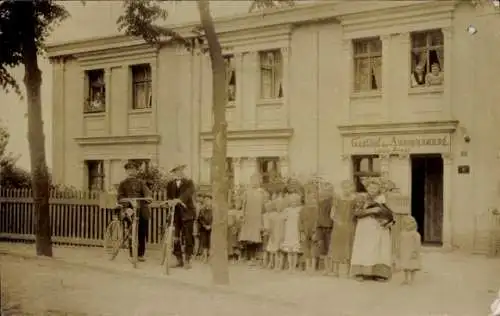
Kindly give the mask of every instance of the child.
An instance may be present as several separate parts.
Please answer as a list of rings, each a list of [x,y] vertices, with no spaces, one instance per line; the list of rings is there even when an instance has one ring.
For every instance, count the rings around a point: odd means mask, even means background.
[[[270,258],[269,254],[267,250],[268,240],[269,242],[270,224],[270,219],[271,213],[275,212],[275,204],[271,201],[267,201],[264,206],[264,214],[262,215],[263,219],[262,247],[262,251],[263,255],[262,260],[262,267],[266,268],[269,266],[270,262]]]
[[[212,198],[210,195],[206,195],[204,199],[204,205],[201,209],[198,218],[198,231],[200,243],[200,247],[202,251],[202,257],[204,262],[208,262],[210,245],[211,230],[212,220]]]
[[[271,269],[280,270],[282,266],[282,262],[279,260],[279,254],[278,252],[283,240],[284,225],[282,213],[277,209],[276,200],[269,205],[270,209],[268,214],[267,223],[268,241],[266,249],[268,260],[268,268]]]
[[[239,231],[241,224],[242,214],[240,205],[242,204],[238,202],[238,199],[235,199],[231,209],[229,209],[228,214],[228,255],[230,260],[235,264],[239,259],[239,245],[238,241]]]
[[[309,184],[306,189],[305,204],[300,213],[299,220],[299,229],[301,244],[301,248],[306,264],[306,271],[313,272],[317,266],[317,261],[319,254],[318,244],[316,239],[316,235],[318,216],[318,202],[317,189],[314,184]]]
[[[201,252],[199,236],[198,231],[198,223],[196,220],[193,226],[193,235],[195,240],[194,251],[193,251],[195,259],[199,259],[201,256]],[[197,220],[201,209],[203,208],[203,204],[204,194],[197,194],[196,199],[195,205],[196,211],[196,218]]]
[[[400,255],[401,263],[401,267],[404,272],[405,276],[404,285],[412,284],[413,283],[416,271],[420,270],[420,257],[421,237],[417,230],[417,224],[415,219],[411,216],[406,216],[403,221],[403,230],[401,233],[401,242],[400,246],[401,251]]]
[[[346,180],[341,183],[342,194],[335,199],[330,215],[334,223],[334,229],[332,230],[329,253],[329,257],[331,266],[327,268],[337,277],[339,276],[340,264],[349,264],[351,255],[354,232],[354,221],[353,212],[358,202],[356,198],[355,187],[353,182],[349,180]]]
[[[284,211],[284,238],[282,243],[281,248],[287,255],[288,264],[288,268],[290,272],[294,272],[296,270],[298,262],[298,255],[300,251],[300,244],[298,224],[299,220],[300,213],[302,208],[301,203],[302,198],[298,193],[294,193],[289,196],[289,200],[290,204]],[[283,257],[279,260],[283,262]]]

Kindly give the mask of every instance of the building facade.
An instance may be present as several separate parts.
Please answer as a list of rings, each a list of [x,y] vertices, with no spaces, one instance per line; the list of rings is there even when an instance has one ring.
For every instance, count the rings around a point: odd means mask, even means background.
[[[228,170],[234,183],[245,183],[255,171],[263,172],[265,180],[269,173],[319,174],[336,184],[345,179],[385,175],[395,182],[401,193],[411,197],[411,211],[419,223],[424,242],[447,248],[455,247],[480,250],[489,246],[481,234],[490,226],[486,215],[499,204],[500,140],[496,135],[500,125],[500,90],[493,86],[500,66],[500,27],[500,16],[488,7],[475,8],[464,2],[440,1],[380,1],[368,2],[344,1],[303,6],[218,20],[216,24],[227,65],[228,89]],[[54,177],[56,181],[77,186],[107,188],[123,179],[122,160],[139,159],[167,169],[179,162],[188,163],[190,176],[200,183],[208,183],[212,141],[211,72],[209,56],[167,43],[159,47],[151,47],[139,40],[121,36],[61,44],[48,47],[53,64],[53,111]],[[193,25],[180,25],[177,31],[188,37]]]

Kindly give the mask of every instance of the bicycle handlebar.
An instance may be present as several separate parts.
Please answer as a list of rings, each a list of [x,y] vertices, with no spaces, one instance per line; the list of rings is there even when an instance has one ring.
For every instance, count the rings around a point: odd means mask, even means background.
[[[162,206],[167,206],[173,208],[174,208],[178,205],[186,206],[185,203],[178,199],[172,199],[164,201],[159,204],[160,208]]]

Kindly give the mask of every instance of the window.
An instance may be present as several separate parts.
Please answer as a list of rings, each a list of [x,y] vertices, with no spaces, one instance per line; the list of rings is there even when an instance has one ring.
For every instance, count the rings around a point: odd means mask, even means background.
[[[259,157],[257,161],[258,161],[258,166],[262,181],[262,184],[267,185],[265,184],[270,184],[280,175],[279,168],[279,157]]]
[[[260,52],[260,62],[261,84],[261,99],[275,99],[283,97],[282,76],[283,69],[281,51],[279,50],[268,51]]]
[[[152,85],[151,68],[149,64],[144,65],[137,65],[131,67],[132,77],[132,94],[133,92],[132,101],[132,109],[148,109],[152,107]]]
[[[358,92],[378,90],[382,89],[382,41],[378,38],[374,38],[370,39],[361,39],[353,41],[354,76],[354,91]]]
[[[224,56],[224,58],[226,69],[226,75],[227,93],[228,103],[232,103],[235,102],[236,98],[236,77],[235,64],[234,56],[232,55],[231,55]]]
[[[364,192],[365,189],[362,183],[362,178],[367,177],[381,177],[380,162],[380,158],[376,155],[367,155],[365,156],[352,156],[353,168],[353,178],[356,188],[357,192]]]
[[[88,191],[102,191],[104,188],[104,164],[102,160],[87,160],[86,163],[88,178]]]
[[[105,96],[105,92],[104,70],[100,69],[98,70],[92,70],[86,72],[87,89],[87,97],[85,101],[85,113],[105,112],[105,104],[106,100]]]
[[[227,157],[226,160],[226,173],[227,181],[229,189],[232,189],[234,186],[234,171],[233,158],[231,157]]]
[[[411,52],[412,69],[411,78],[411,87],[426,86],[432,86],[441,85],[444,80],[443,71],[444,59],[443,61],[444,44],[443,35],[441,30],[431,30],[431,31],[411,33],[411,41],[412,45]]]

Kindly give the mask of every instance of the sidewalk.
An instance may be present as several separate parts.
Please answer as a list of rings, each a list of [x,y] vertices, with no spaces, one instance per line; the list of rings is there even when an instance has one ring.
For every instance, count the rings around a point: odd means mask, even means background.
[[[500,285],[500,260],[454,253],[427,252],[423,254],[424,270],[418,274],[416,283],[410,287],[399,286],[403,278],[400,272],[388,283],[359,283],[355,281],[302,273],[292,275],[286,272],[276,272],[239,265],[230,266],[231,286],[214,288],[211,284],[210,266],[195,262],[192,270],[172,269],[172,275],[165,276],[161,267],[158,252],[149,252],[146,262],[140,263],[138,269],[133,269],[124,250],[114,261],[110,261],[102,248],[66,247],[54,247],[54,256],[56,260],[46,259],[35,259],[42,261],[49,261],[118,276],[146,280],[167,281],[170,286],[188,291],[195,291],[207,294],[216,292],[235,297],[243,297],[258,304],[264,303],[279,307],[293,308],[311,315],[366,315],[367,311],[372,315],[454,315],[461,316],[486,315],[490,304]],[[35,258],[34,245],[2,243],[0,247],[0,259],[4,262],[4,257]]]

